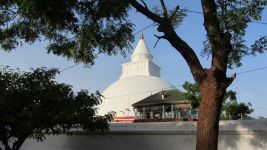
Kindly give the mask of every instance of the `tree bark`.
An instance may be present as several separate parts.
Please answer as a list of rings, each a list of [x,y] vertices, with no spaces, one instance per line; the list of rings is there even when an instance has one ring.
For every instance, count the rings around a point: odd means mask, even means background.
[[[215,73],[216,72],[211,69],[206,72],[208,72],[206,77],[200,85],[201,99],[199,115],[197,129],[197,142],[196,149],[199,150],[217,150],[218,148],[218,142],[219,120],[220,110],[221,108],[223,99],[226,89],[227,85],[226,81],[220,80],[216,75],[215,77]]]

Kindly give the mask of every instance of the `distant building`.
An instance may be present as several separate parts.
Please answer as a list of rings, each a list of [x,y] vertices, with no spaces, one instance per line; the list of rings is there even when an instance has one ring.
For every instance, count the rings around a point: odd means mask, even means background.
[[[134,107],[136,119],[135,122],[143,122],[160,121],[164,122],[165,121],[191,121],[195,120],[197,116],[197,112],[192,107],[191,101],[190,100],[186,100],[182,93],[178,90],[174,89],[172,90],[164,90],[148,97],[132,105]]]

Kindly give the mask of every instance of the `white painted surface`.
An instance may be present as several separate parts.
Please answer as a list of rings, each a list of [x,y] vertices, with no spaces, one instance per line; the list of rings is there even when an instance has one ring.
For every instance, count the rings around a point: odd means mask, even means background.
[[[131,57],[131,62],[122,65],[122,73],[120,78],[108,87],[102,94],[104,97],[102,104],[99,107],[99,114],[103,115],[111,111],[116,112],[116,117],[129,116],[134,116],[134,111],[131,105],[145,98],[162,90],[167,89],[171,89],[176,88],[168,82],[160,78],[160,67],[153,63],[152,60],[153,58],[143,38],[140,39]]]
[[[196,123],[184,122],[177,123],[173,122],[167,123],[115,123],[111,124],[111,130],[109,134],[103,135],[88,135],[83,132],[78,132],[72,136],[61,135],[57,136],[48,136],[47,140],[43,142],[37,142],[33,140],[27,140],[22,147],[23,150],[95,150],[192,150],[195,148],[196,140],[195,141],[196,133]],[[264,120],[238,121],[225,121],[220,123],[219,144],[219,150],[267,150],[267,119]]]
[[[131,105],[151,95],[163,90],[164,89],[170,89],[174,88],[174,86],[167,82],[157,77],[151,76],[144,76],[138,75],[140,76],[133,76],[125,78],[123,78],[115,82],[106,89],[103,93],[103,94],[105,98],[100,106],[99,110],[99,114],[104,114],[111,111],[115,111],[117,116],[134,116],[134,113],[133,108]]]
[[[128,63],[126,63],[122,64],[122,71],[120,79],[122,78],[139,75],[152,76],[160,77],[160,67],[153,63],[152,60],[153,58],[143,38],[140,38],[138,43],[133,53],[132,52],[131,61]]]
[[[147,46],[143,37],[142,36],[139,40],[137,45],[133,53],[132,54],[131,58],[132,62],[137,62],[145,60],[150,60],[151,62],[153,58],[150,52],[150,51]]]

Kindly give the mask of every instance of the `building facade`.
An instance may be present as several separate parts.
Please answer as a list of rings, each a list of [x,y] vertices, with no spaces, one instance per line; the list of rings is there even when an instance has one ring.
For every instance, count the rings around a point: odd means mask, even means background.
[[[186,100],[182,92],[176,89],[171,89],[173,90],[164,90],[155,94],[152,95],[132,105],[134,108],[136,117],[135,122],[159,122],[178,121],[190,121],[197,120],[197,112],[196,110],[192,108],[192,105],[190,100]]]

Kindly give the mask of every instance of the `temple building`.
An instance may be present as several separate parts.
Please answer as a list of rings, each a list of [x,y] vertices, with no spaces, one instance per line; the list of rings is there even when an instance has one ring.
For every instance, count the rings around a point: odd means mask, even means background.
[[[196,120],[197,116],[197,112],[196,110],[192,108],[192,103],[190,100],[186,100],[182,92],[176,89],[171,89],[173,90],[164,90],[148,97],[132,105],[134,107],[136,120],[135,118],[134,122],[150,122],[157,121],[155,122],[178,121],[192,121]]]
[[[176,89],[171,83],[170,83],[160,78],[160,67],[153,62],[153,57],[150,52],[145,42],[143,34],[141,35],[138,43],[136,47],[131,56],[131,61],[127,63],[122,64],[122,72],[120,78],[112,84],[106,88],[102,94],[104,97],[102,104],[99,107],[99,114],[101,115],[105,114],[109,112],[115,112],[115,121],[120,122],[131,122],[139,117],[135,115],[137,114],[137,110],[132,105],[148,97],[164,90]]]

